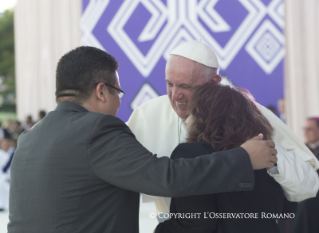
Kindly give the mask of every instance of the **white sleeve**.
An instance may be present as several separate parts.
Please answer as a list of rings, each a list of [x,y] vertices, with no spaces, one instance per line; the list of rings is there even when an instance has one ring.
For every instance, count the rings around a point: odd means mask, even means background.
[[[280,144],[275,142],[277,151],[278,152],[277,156],[278,160],[277,162],[277,166],[271,169],[268,169],[268,174],[274,178],[281,186],[288,201],[299,202],[309,198],[315,197],[318,191],[319,187],[319,180],[318,175],[314,168],[307,162],[303,160],[296,155],[294,151],[288,151],[284,148]]]
[[[318,191],[319,185],[319,179],[316,171],[319,167],[319,161],[300,139],[291,131],[289,127],[270,111],[263,106],[259,105],[262,114],[268,119],[274,130],[273,140],[275,141],[278,154],[277,156],[278,160],[278,174],[272,174],[276,181],[280,184],[284,191],[286,198],[290,201],[295,201],[295,202],[304,200],[308,198],[315,197]],[[268,172],[271,173],[273,169]]]
[[[307,161],[315,170],[319,169],[319,162],[317,158],[315,156],[307,147],[291,130],[288,126],[284,123],[275,115],[270,111],[264,107],[260,105],[259,105],[261,113],[265,116],[270,123],[274,130],[273,138],[273,141],[280,143],[280,145],[287,151],[293,151],[297,157],[304,161]]]

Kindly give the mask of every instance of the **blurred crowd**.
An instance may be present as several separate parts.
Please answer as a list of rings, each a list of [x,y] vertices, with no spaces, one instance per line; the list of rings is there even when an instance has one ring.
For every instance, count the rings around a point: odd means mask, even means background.
[[[17,141],[21,133],[28,130],[32,128],[33,125],[41,120],[45,117],[46,113],[44,110],[39,111],[38,119],[34,122],[31,115],[27,116],[25,122],[21,123],[21,122],[17,120],[13,120],[9,117],[4,123],[0,122],[0,211],[8,210],[9,202],[10,175],[10,168],[12,159],[14,155],[15,150],[17,146]]]
[[[317,217],[319,214],[319,198],[318,193],[315,198],[308,199],[299,203],[291,202],[285,200],[284,207],[284,211],[287,213],[294,213],[296,218],[292,219],[278,220],[278,223],[280,227],[281,233],[297,233],[304,232],[306,233],[319,232],[319,223]],[[315,156],[319,159],[319,117],[313,116],[306,119],[303,127],[304,139],[306,145]],[[267,108],[280,118],[283,122],[287,121],[285,109],[285,98],[280,98],[277,105],[278,113],[274,106],[267,106]]]
[[[280,118],[282,121],[286,123],[286,119],[285,104],[285,100],[284,98],[280,98],[277,103],[277,105],[278,113],[275,106],[271,105],[267,106],[267,108]]]

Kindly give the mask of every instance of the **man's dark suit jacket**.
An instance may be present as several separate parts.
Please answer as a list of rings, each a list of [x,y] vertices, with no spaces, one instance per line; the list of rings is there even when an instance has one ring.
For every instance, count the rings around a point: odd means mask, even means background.
[[[172,215],[171,219],[159,224],[156,229],[155,233],[258,233],[280,233],[275,218],[271,219],[263,218],[263,213],[280,214],[283,209],[284,194],[282,189],[278,183],[271,177],[267,173],[266,169],[254,171],[255,177],[255,186],[254,190],[246,192],[233,192],[175,198],[171,199],[170,212],[178,215]],[[206,144],[197,142],[198,143],[187,143],[181,144],[172,152],[171,159],[188,158],[194,158],[202,154],[213,153],[214,149]],[[218,213],[239,213],[258,214],[258,218],[246,218],[242,217],[236,218],[218,217]],[[197,213],[197,216],[191,216],[190,213]],[[184,218],[182,214],[185,214]]]
[[[158,158],[143,147],[136,139],[124,122],[113,116],[88,111],[80,105],[70,102],[62,102],[31,130],[22,134],[19,139],[17,149],[12,162],[11,179],[9,223],[8,228],[8,233],[84,233],[136,233],[140,230],[138,226],[139,206],[139,192],[152,195],[177,197],[222,192],[251,190],[254,185],[254,176],[249,156],[243,148],[239,148],[229,151],[205,155],[200,158],[171,160],[167,157]]]

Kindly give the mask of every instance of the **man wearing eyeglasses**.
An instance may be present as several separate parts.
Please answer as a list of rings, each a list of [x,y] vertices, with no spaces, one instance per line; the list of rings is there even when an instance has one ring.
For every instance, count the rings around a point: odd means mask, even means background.
[[[255,139],[247,141],[240,147],[233,150],[204,155],[199,158],[171,160],[167,157],[158,158],[143,147],[137,140],[125,123],[115,116],[120,104],[120,99],[125,92],[121,90],[117,73],[118,63],[110,54],[93,47],[80,47],[64,55],[58,63],[56,75],[56,98],[58,106],[34,127],[20,136],[16,153],[12,161],[9,222],[8,233],[40,232],[45,233],[68,233],[72,232],[83,233],[138,233],[139,201],[139,192],[154,195],[178,197],[232,191],[247,191],[254,187],[253,169],[272,168],[277,160],[273,142]]]

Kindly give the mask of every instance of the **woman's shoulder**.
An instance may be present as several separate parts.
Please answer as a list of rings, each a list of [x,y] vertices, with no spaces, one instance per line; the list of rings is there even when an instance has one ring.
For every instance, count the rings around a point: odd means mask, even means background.
[[[198,142],[192,142],[190,143],[182,143],[177,146],[172,153],[171,156],[172,159],[187,158],[194,158],[201,155],[209,154],[214,152],[214,149],[210,146],[204,143]]]

